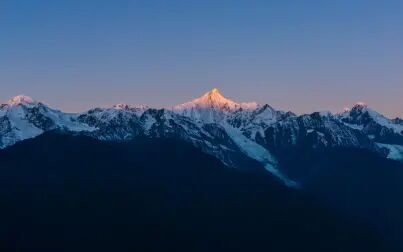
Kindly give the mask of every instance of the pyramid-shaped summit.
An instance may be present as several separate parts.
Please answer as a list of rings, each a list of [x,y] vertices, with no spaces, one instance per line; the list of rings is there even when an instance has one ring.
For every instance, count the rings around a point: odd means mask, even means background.
[[[219,89],[215,88],[204,94],[200,97],[188,102],[175,106],[173,110],[183,110],[195,108],[206,109],[232,110],[230,111],[241,109],[256,109],[258,105],[256,102],[244,103],[239,103],[234,101],[227,98],[222,95]]]

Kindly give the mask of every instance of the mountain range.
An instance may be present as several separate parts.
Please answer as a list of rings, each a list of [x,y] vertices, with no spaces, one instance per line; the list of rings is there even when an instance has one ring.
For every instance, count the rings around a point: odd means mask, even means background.
[[[306,152],[319,153],[324,150],[339,148],[364,149],[386,158],[403,161],[403,119],[390,119],[373,110],[363,103],[359,103],[341,113],[335,114],[328,112],[315,112],[310,114],[298,115],[288,111],[276,110],[267,104],[261,105],[254,102],[240,103],[226,98],[215,88],[196,99],[170,108],[156,109],[145,106],[133,106],[125,104],[118,104],[110,108],[95,108],[82,113],[67,113],[51,108],[43,103],[22,95],[14,97],[8,102],[0,106],[0,148],[6,148],[26,139],[33,138],[50,131],[59,131],[70,134],[87,136],[106,141],[130,141],[140,137],[180,139],[219,159],[228,166],[243,170],[258,169],[263,168],[287,185],[293,187],[298,187],[309,174],[301,176],[301,172],[294,169],[288,169],[287,165],[302,149]]]
[[[0,210],[0,251],[102,251],[121,250],[160,251],[167,248],[178,251],[258,251],[262,248],[277,251],[292,251],[299,249],[310,251],[402,251],[403,247],[403,148],[403,119],[388,119],[361,102],[341,113],[319,112],[301,115],[254,103],[239,103],[224,97],[217,88],[195,99],[170,108],[159,109],[125,104],[118,104],[109,108],[95,108],[82,113],[65,113],[24,95],[17,96],[0,106],[0,201],[3,206]]]

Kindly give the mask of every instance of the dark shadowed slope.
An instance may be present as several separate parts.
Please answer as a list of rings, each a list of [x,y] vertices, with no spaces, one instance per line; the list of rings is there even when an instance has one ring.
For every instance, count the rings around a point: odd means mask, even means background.
[[[334,149],[318,155],[315,159],[307,162],[305,167],[311,167],[315,172],[306,183],[305,189],[318,196],[323,202],[327,202],[332,209],[340,210],[345,214],[352,218],[361,220],[368,223],[374,227],[388,239],[395,240],[403,251],[403,163],[385,159],[374,154],[364,150],[348,149]],[[298,164],[303,166],[303,161]]]
[[[126,143],[101,142],[93,139],[48,133],[37,138],[23,142],[0,152],[0,201],[2,205],[0,215],[0,241],[4,251],[15,249],[17,251],[312,251],[392,251],[389,247],[365,227],[349,223],[306,198],[299,193],[278,183],[268,175],[243,173],[225,166],[218,160],[185,143],[171,140],[142,140]]]
[[[376,229],[386,238],[399,243],[403,252],[403,163],[381,157],[375,153],[364,149],[346,148],[333,148],[313,150],[302,146],[281,154],[280,164],[291,179],[301,182],[303,191],[315,197],[318,202],[323,202],[333,209],[339,211],[349,218],[364,222]]]

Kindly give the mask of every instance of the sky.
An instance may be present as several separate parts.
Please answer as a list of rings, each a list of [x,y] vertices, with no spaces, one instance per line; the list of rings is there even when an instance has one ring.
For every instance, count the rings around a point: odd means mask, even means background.
[[[296,0],[266,1],[188,0],[121,0],[117,1],[91,0],[0,0],[0,102],[5,102],[14,95],[24,94],[68,112],[78,112],[97,106],[109,106],[117,103],[144,104],[154,107],[169,107],[192,99],[215,87],[220,89],[224,95],[238,101],[255,101],[269,104],[278,109],[304,113],[322,110],[337,112],[357,102],[366,102],[370,107],[391,117],[403,116],[403,1],[342,0],[334,1]]]

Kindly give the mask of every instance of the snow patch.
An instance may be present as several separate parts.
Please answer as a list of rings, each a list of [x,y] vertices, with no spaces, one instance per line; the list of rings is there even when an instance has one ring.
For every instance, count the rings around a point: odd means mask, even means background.
[[[149,115],[147,115],[147,117],[143,124],[144,129],[148,131],[148,129],[149,131],[152,127],[156,122],[155,118],[154,118]]]
[[[35,137],[43,133],[43,130],[40,129],[36,127],[26,119],[25,111],[24,111],[22,107],[18,106],[14,107],[12,107],[7,111],[7,115],[13,129],[13,133],[15,134],[14,139],[7,139],[9,140],[5,143],[5,147],[6,146],[16,143],[15,142]]]
[[[288,186],[292,187],[296,187],[298,186],[296,182],[289,179],[276,168],[277,162],[275,158],[271,154],[270,152],[263,147],[255,142],[244,136],[239,130],[234,128],[229,125],[223,125],[227,133],[231,138],[235,142],[242,152],[251,158],[258,161],[264,165],[265,169],[271,173],[282,181]]]
[[[403,147],[402,145],[398,145],[386,144],[377,143],[378,146],[381,147],[388,149],[389,151],[387,158],[395,160],[403,161]]]

